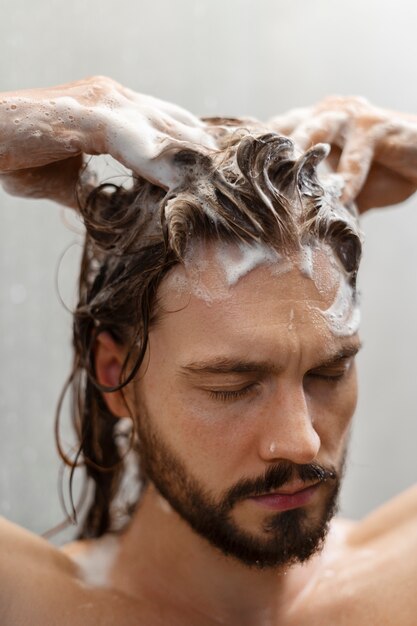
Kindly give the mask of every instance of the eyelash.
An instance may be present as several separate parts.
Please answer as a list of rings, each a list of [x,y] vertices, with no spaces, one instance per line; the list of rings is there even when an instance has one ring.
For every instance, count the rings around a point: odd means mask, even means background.
[[[209,393],[210,397],[217,400],[226,401],[234,399],[239,399],[247,395],[255,389],[256,385],[255,383],[247,386],[239,390],[210,390]],[[346,375],[349,369],[350,368],[343,369],[343,371],[336,375],[331,376],[322,374],[309,373],[307,376],[324,381],[330,384],[335,384],[341,381]]]
[[[339,374],[330,376],[326,375],[310,373],[306,376],[317,379],[322,380],[331,384],[336,384],[336,383],[341,381],[346,375],[348,370],[345,370]]]
[[[209,396],[217,400],[226,401],[234,399],[238,399],[243,397],[251,392],[255,388],[256,384],[251,384],[239,390],[209,390]]]

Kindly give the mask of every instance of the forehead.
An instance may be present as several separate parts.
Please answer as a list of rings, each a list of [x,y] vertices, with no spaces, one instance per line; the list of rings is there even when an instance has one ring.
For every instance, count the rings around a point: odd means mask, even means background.
[[[271,248],[261,244],[207,244],[199,243],[186,257],[184,264],[178,265],[168,274],[160,288],[160,300],[172,310],[170,304],[190,302],[197,299],[196,305],[203,303],[211,308],[217,304],[220,312],[223,303],[227,306],[255,303],[268,293],[272,294],[276,305],[290,301],[294,303],[314,304],[323,310],[327,309],[334,298],[338,287],[344,278],[340,268],[333,254],[328,247],[305,247],[291,254],[282,255]]]
[[[181,343],[181,349],[197,352],[202,351],[213,353],[227,349],[247,352],[255,349],[262,350],[274,345],[291,349],[302,345],[311,350],[334,346],[340,338],[329,321],[329,316],[350,316],[352,301],[344,295],[344,305],[349,311],[334,310],[345,278],[333,256],[326,248],[305,249],[288,256],[280,256],[272,250],[260,247],[217,244],[197,247],[183,265],[176,266],[167,276],[160,287],[159,300],[161,313],[157,328],[164,333],[166,340]]]

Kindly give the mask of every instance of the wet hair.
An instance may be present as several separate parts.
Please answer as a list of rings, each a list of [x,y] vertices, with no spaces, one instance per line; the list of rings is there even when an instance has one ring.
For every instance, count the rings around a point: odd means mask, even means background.
[[[61,453],[71,466],[83,461],[90,486],[88,509],[82,521],[80,537],[98,537],[114,529],[114,503],[121,485],[125,469],[120,448],[117,444],[115,430],[119,419],[112,414],[103,398],[103,389],[96,379],[93,351],[98,333],[105,331],[129,350],[118,389],[122,389],[135,377],[145,355],[149,330],[158,314],[158,287],[168,271],[183,260],[194,241],[261,242],[279,251],[292,251],[321,240],[331,247],[355,292],[356,276],[361,254],[361,242],[356,216],[338,200],[338,194],[331,185],[320,183],[316,167],[327,155],[326,146],[318,145],[300,155],[296,154],[291,140],[251,123],[244,126],[237,120],[213,120],[207,124],[222,123],[224,128],[231,128],[219,140],[219,151],[209,153],[190,148],[179,151],[172,158],[181,180],[176,188],[166,191],[138,177],[130,189],[107,184],[98,186],[79,207],[86,229],[79,283],[79,302],[73,317],[74,362],[69,382],[72,392],[72,417],[79,443],[75,460],[68,459],[61,449]],[[141,475],[141,482],[146,485],[146,476]]]

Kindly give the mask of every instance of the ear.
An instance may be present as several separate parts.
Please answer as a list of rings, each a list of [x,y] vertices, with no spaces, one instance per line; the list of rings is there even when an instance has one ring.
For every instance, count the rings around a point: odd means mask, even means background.
[[[122,368],[124,363],[126,354],[124,348],[114,340],[110,333],[106,332],[101,332],[96,338],[94,352],[96,378],[99,384],[108,387],[114,387],[120,384]],[[110,411],[117,417],[126,417],[128,410],[127,404],[122,391],[115,391],[113,392],[103,393],[103,397]]]

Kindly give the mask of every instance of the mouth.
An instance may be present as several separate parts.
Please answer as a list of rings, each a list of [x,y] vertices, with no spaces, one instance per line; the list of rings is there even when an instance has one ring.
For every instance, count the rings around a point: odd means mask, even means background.
[[[300,488],[300,486],[296,485],[274,492],[258,496],[254,496],[249,499],[259,506],[277,511],[284,511],[294,509],[309,504],[320,487],[321,483],[316,483],[307,487]]]

